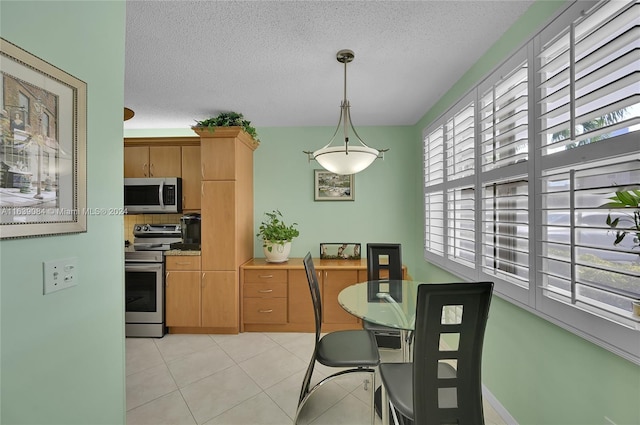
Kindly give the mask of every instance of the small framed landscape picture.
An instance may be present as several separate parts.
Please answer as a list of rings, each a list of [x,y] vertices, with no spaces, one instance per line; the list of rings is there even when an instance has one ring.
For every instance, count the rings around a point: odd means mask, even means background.
[[[316,169],[314,172],[314,201],[354,201],[354,175],[343,175],[335,174],[325,170]]]

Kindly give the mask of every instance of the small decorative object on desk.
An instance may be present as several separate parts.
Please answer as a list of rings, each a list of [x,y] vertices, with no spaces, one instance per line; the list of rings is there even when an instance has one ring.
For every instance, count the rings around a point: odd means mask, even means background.
[[[361,244],[357,243],[320,243],[320,259],[334,259],[357,260],[361,259]]]

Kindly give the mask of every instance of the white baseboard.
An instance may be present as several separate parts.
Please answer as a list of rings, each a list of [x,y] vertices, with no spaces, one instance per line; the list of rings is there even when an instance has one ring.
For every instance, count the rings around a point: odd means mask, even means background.
[[[489,390],[483,383],[482,387],[482,391],[484,399],[493,407],[496,412],[500,415],[507,425],[518,425],[517,421],[510,414],[493,394]]]

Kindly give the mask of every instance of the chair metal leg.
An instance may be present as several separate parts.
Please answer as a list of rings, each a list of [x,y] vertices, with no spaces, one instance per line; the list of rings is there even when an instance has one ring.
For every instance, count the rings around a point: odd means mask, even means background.
[[[371,406],[372,412],[371,421],[371,425],[374,425],[375,417],[374,397],[375,391],[375,369],[367,368],[358,368],[354,369],[350,369],[341,371],[326,377],[309,389],[309,390],[298,404],[293,423],[295,425],[298,423],[298,418],[302,410],[306,403],[316,391],[326,383],[338,377],[353,373],[358,373],[367,372],[371,374],[371,383],[372,387],[370,388],[371,394]]]
[[[382,425],[389,425],[389,404],[388,395],[385,387],[382,384],[381,389],[381,411]]]
[[[371,408],[371,425],[375,424],[376,411],[375,410],[375,394],[376,390],[375,379],[375,370],[373,370],[371,374],[371,386],[369,390],[371,394],[370,400],[371,402],[370,406]]]

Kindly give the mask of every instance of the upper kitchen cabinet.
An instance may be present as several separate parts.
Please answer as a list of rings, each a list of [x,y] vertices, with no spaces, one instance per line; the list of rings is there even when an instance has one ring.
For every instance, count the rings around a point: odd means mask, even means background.
[[[182,166],[180,160],[181,154],[181,150],[180,146],[125,146],[124,151],[124,177],[174,177],[181,176]]]
[[[247,173],[252,173],[253,167],[252,153],[259,145],[251,136],[239,127],[216,127],[213,132],[208,129],[194,129],[201,136],[202,180],[243,180]]]
[[[200,146],[182,146],[182,153],[181,157],[182,169],[182,176],[183,210],[200,210],[201,206],[201,169]]]
[[[200,141],[199,137],[159,137],[155,138],[124,138],[124,177],[182,177],[183,210],[187,211],[200,210],[201,200],[200,175],[201,177]]]

